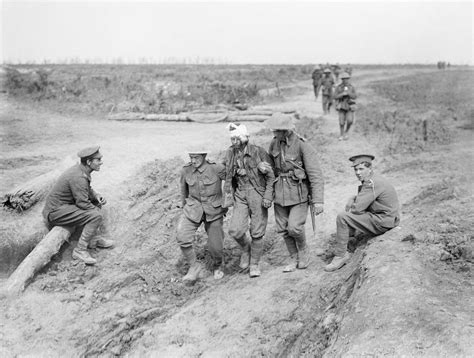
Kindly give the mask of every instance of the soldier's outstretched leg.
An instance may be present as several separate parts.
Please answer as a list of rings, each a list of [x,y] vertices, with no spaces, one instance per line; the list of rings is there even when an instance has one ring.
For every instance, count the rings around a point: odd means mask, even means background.
[[[191,284],[195,283],[198,279],[203,268],[201,264],[197,261],[195,252],[192,246],[190,247],[180,247],[186,262],[188,263],[189,267],[187,274],[182,278],[183,282],[187,284]]]

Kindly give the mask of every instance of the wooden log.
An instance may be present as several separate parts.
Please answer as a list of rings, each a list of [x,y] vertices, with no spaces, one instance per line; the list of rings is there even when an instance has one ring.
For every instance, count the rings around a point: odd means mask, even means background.
[[[217,113],[219,112],[209,113],[201,112],[199,113],[189,113],[187,114],[187,118],[191,121],[201,123],[213,123],[222,122],[226,120],[228,116],[228,113],[224,112],[223,114],[223,112]]]
[[[71,234],[71,231],[63,227],[57,226],[50,231],[21,263],[8,279],[2,291],[2,294],[8,296],[18,295],[23,291],[29,282],[37,272],[50,262],[51,257],[57,253],[65,241],[67,241]]]
[[[39,176],[27,182],[16,187],[4,195],[4,198],[2,202],[4,207],[21,212],[30,208],[46,196],[56,180],[62,173],[67,168],[74,164],[74,160],[70,157],[68,157],[54,170]]]
[[[173,121],[184,122],[189,120],[189,119],[186,114],[146,114],[143,118],[147,121]]]
[[[109,114],[107,117],[108,120],[127,121],[130,120],[142,120],[146,117],[143,113],[131,112],[123,112],[121,113]]]
[[[235,122],[254,121],[259,122],[263,122],[269,119],[270,117],[271,116],[263,115],[249,115],[237,114],[233,114],[228,117],[226,121]]]

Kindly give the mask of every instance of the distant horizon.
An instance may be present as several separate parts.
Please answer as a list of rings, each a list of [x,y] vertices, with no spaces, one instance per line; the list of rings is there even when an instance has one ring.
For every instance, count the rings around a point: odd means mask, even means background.
[[[362,1],[339,0],[330,2],[321,0],[290,1],[181,1],[149,0],[145,1],[115,0],[102,1],[84,0],[0,0],[1,30],[0,63],[82,62],[107,63],[177,63],[266,64],[351,63],[370,64],[415,63],[426,64],[444,61],[454,64],[474,64],[473,33],[473,1],[402,1],[398,0]]]

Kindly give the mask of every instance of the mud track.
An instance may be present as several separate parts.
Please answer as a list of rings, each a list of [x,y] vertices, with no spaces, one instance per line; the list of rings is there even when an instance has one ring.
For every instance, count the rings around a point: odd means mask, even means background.
[[[40,156],[61,159],[67,154],[91,142],[102,143],[105,163],[103,170],[92,178],[94,187],[109,199],[108,220],[117,244],[116,249],[96,252],[99,262],[95,268],[69,261],[73,245],[66,245],[49,266],[39,274],[22,297],[1,301],[0,352],[4,357],[33,354],[53,357],[58,356],[271,357],[297,357],[390,355],[467,356],[474,353],[472,342],[473,293],[470,272],[439,265],[439,251],[420,240],[420,226],[427,225],[415,213],[432,208],[432,188],[439,188],[448,173],[452,174],[448,185],[465,194],[462,199],[449,192],[437,203],[444,212],[455,211],[456,202],[472,203],[472,190],[465,180],[473,175],[467,168],[473,157],[470,133],[458,130],[458,141],[412,158],[394,158],[390,165],[383,162],[376,169],[386,172],[399,191],[404,210],[402,228],[357,246],[351,262],[336,273],[323,272],[325,261],[314,256],[310,268],[285,275],[280,270],[286,255],[284,243],[275,234],[272,214],[266,238],[261,278],[252,279],[237,269],[238,250],[230,238],[225,239],[225,278],[216,282],[209,276],[193,286],[184,286],[179,280],[186,269],[176,245],[175,226],[180,213],[177,207],[177,174],[185,159],[184,150],[189,145],[205,143],[212,149],[214,158],[230,144],[222,124],[114,122],[88,118],[73,118],[37,111],[34,122],[30,121],[31,109],[18,106],[8,109],[8,118],[20,118],[9,124],[12,132],[28,131],[36,133],[34,142],[10,148],[6,160],[32,160]],[[369,151],[382,158],[381,151],[355,132],[348,142],[337,142],[338,128],[335,113],[322,118],[320,100],[315,102],[307,81],[308,92],[272,106],[281,109],[298,109],[302,119],[298,129],[313,143],[322,143],[320,158],[326,175],[325,212],[317,220],[319,240],[327,244],[335,230],[334,217],[358,185],[347,167],[347,157],[357,152]],[[23,178],[33,177],[55,165],[48,161],[6,171],[1,178],[4,183],[16,185],[20,172]],[[369,91],[365,86],[375,80],[403,75],[407,72],[385,70],[357,74],[353,79],[362,97]],[[248,123],[252,141],[266,146],[271,138],[260,123]],[[34,221],[40,210],[36,208],[22,217],[2,213],[6,223]],[[209,261],[202,229],[196,236],[198,258],[205,263]],[[306,228],[307,238],[313,237],[309,219]],[[316,247],[316,241],[308,239],[310,248]],[[455,154],[463,160],[451,161]]]

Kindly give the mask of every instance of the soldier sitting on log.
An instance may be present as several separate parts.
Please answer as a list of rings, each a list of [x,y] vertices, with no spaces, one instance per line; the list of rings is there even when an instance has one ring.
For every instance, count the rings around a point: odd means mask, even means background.
[[[90,184],[91,180],[91,173],[94,171],[99,171],[102,164],[102,155],[99,150],[99,146],[94,146],[82,150],[77,153],[81,162],[70,168],[59,177],[46,199],[46,203],[43,212],[43,216],[49,228],[56,226],[63,226],[72,229],[78,227],[82,227],[82,232],[77,245],[72,254],[73,259],[78,259],[89,265],[95,264],[96,260],[89,253],[88,248],[109,248],[113,246],[113,242],[103,237],[96,236],[96,232],[103,220],[103,215],[99,209],[106,204],[106,200],[92,189]]]

